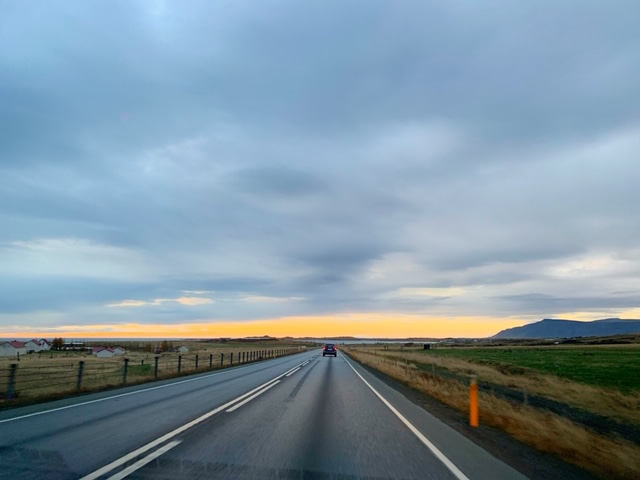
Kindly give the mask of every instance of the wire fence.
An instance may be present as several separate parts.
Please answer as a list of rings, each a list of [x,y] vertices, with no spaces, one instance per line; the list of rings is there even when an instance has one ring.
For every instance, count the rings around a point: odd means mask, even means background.
[[[0,409],[29,403],[52,400],[76,394],[198,373],[280,357],[300,352],[305,347],[288,347],[284,348],[196,354],[183,354],[167,356],[158,355],[135,359],[124,356],[119,359],[102,359],[90,357],[79,361],[65,360],[55,363],[22,366],[18,363],[13,363],[0,367],[0,381],[5,378],[4,390],[0,383]]]
[[[615,419],[584,410],[568,403],[562,402],[540,395],[533,394],[524,389],[511,387],[483,380],[481,378],[476,380],[480,391],[505,400],[514,405],[524,405],[554,413],[602,434],[609,435],[617,435],[640,445],[640,426],[627,422],[620,422]],[[405,368],[410,375],[418,375],[436,380],[444,380],[456,382],[466,387],[470,385],[472,378],[476,379],[477,375],[466,375],[458,373],[432,363],[411,362],[399,355],[379,355],[377,350],[362,350],[363,353],[376,356],[382,361]]]

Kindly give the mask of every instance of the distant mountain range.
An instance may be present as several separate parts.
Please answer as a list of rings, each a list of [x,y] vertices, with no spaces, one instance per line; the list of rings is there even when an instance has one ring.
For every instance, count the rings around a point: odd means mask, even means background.
[[[640,320],[613,318],[597,320],[587,322],[558,319],[544,319],[538,322],[518,327],[511,328],[503,330],[492,337],[498,339],[512,339],[565,338],[577,337],[606,336],[635,333],[640,333]]]

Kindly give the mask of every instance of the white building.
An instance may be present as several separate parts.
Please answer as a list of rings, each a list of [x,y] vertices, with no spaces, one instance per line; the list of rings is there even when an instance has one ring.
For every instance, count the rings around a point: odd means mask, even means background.
[[[9,357],[13,357],[19,355],[27,355],[27,349],[24,343],[16,341],[12,341],[10,342],[5,342],[0,345],[0,356]]]
[[[98,358],[110,358],[114,357],[114,354],[112,350],[108,348],[104,348],[96,352],[92,353]]]
[[[50,350],[50,345],[48,349],[47,347],[47,343],[43,340],[33,339],[25,343],[25,347],[26,347],[28,353],[34,352],[38,352],[44,350]]]
[[[184,346],[181,346],[176,349],[178,353],[187,353],[189,351],[188,347]]]
[[[125,354],[125,349],[122,347],[92,347],[92,354],[99,358],[110,358],[114,356],[121,356]]]

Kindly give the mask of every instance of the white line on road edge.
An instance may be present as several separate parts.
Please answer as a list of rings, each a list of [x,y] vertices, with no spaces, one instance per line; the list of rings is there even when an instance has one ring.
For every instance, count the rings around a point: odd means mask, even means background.
[[[302,367],[299,367],[297,368],[286,375],[286,377],[288,377],[292,375],[298,371]]]
[[[234,368],[227,369],[223,371],[188,379],[130,392],[115,395],[98,399],[65,406],[24,415],[8,419],[0,420],[0,424],[14,421],[36,416],[68,409],[118,398],[142,393],[173,386],[204,379],[224,374],[235,372],[258,365],[259,364],[253,364]]]
[[[255,393],[283,377],[292,370],[300,366],[297,365],[276,377],[244,394],[178,428],[141,447],[93,472],[81,478],[80,480],[94,480],[150,450],[180,434],[220,412],[230,407],[237,402]]]
[[[247,403],[254,399],[279,383],[280,383],[280,380],[277,380],[248,398],[241,402],[226,410],[229,414],[230,413],[241,407]]]
[[[147,464],[170,450],[181,443],[181,441],[177,440],[167,444],[161,448],[150,454],[132,465],[112,476],[107,480],[121,480],[133,473]]]
[[[356,374],[374,393],[414,434],[453,474],[457,478],[460,480],[469,480],[452,462],[411,423],[394,407],[369,383],[360,375],[347,359],[345,355],[341,355],[346,362]]]

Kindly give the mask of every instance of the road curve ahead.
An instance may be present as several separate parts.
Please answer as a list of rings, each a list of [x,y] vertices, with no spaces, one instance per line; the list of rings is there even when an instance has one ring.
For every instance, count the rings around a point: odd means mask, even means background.
[[[412,403],[345,356],[323,357],[318,350],[217,372],[114,391],[0,413],[0,478],[23,479],[208,479],[488,479],[523,479],[522,475]]]

